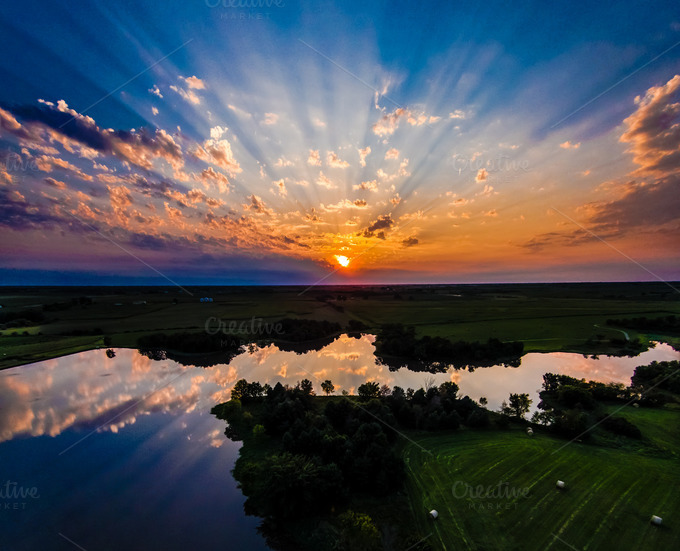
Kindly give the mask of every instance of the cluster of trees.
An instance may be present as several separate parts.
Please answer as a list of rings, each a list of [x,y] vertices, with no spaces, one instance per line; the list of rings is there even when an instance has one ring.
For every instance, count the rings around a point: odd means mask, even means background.
[[[267,438],[266,454],[242,454],[233,472],[246,498],[246,512],[264,517],[269,527],[276,526],[285,532],[292,520],[328,515],[337,534],[336,541],[353,542],[347,549],[360,549],[367,541],[380,542],[371,519],[361,513],[348,512],[343,516],[333,516],[332,511],[341,511],[352,503],[351,496],[364,495],[384,497],[400,490],[405,474],[404,462],[396,450],[395,443],[402,429],[451,430],[465,424],[480,428],[489,424],[488,412],[468,397],[458,397],[458,385],[452,382],[419,390],[381,386],[376,381],[360,385],[358,398],[344,396],[326,400],[315,399],[312,382],[306,379],[293,386],[259,384],[242,379],[235,384],[230,401],[212,409],[215,415],[228,421],[227,436],[233,439],[248,439],[252,442]],[[322,390],[329,396],[335,389],[331,380],[321,383]]]
[[[143,354],[152,351],[173,351],[189,353],[207,353],[219,351],[237,353],[241,345],[237,340],[225,338],[224,335],[216,334],[210,334],[206,332],[193,333],[185,332],[176,334],[157,333],[139,337],[137,341],[138,346]]]
[[[276,336],[282,339],[295,342],[311,341],[325,338],[331,335],[341,332],[342,328],[339,323],[324,320],[298,319],[285,318],[278,323],[281,330]]]
[[[648,365],[637,367],[631,379],[633,389],[643,395],[641,403],[650,402],[650,405],[655,405],[667,401],[668,397],[663,394],[663,390],[680,395],[680,361],[665,361],[659,362],[655,361]]]
[[[592,435],[589,429],[597,425],[616,434],[637,438],[642,438],[638,428],[623,417],[608,416],[603,408],[606,404],[630,402],[636,395],[635,390],[620,383],[605,383],[574,378],[566,375],[548,373],[543,376],[543,390],[539,393],[540,399],[538,407],[541,411],[534,414],[532,421],[547,425],[558,434],[571,438],[578,437],[586,441]]]
[[[606,325],[623,327],[641,330],[646,330],[657,331],[670,334],[680,333],[680,317],[673,315],[654,318],[641,317],[616,319],[608,319]]]
[[[34,325],[41,323],[45,320],[45,316],[40,310],[34,309],[23,309],[25,310],[11,311],[0,311],[0,328],[5,329]]]
[[[386,324],[381,327],[376,338],[375,344],[377,356],[390,356],[428,362],[445,362],[458,368],[485,367],[502,363],[509,366],[518,366],[522,356],[524,347],[522,342],[503,342],[492,337],[485,343],[461,341],[453,342],[442,337],[435,337],[425,336],[417,339],[414,326],[405,326],[401,324]]]

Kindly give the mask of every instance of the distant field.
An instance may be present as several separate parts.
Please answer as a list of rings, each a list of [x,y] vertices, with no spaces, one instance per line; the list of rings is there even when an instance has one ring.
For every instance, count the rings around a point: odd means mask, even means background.
[[[245,321],[255,317],[270,321],[290,317],[335,321],[345,326],[351,319],[363,321],[371,332],[384,323],[400,323],[416,326],[419,335],[443,336],[455,340],[486,340],[492,336],[504,341],[522,340],[526,351],[571,351],[587,353],[616,353],[621,346],[612,341],[622,338],[622,334],[605,326],[607,319],[638,316],[657,317],[680,313],[680,296],[662,283],[616,284],[575,284],[383,286],[314,287],[310,289],[289,287],[232,287],[188,288],[193,297],[176,287],[100,288],[0,288],[0,314],[30,310],[43,312],[44,322],[0,329],[0,368],[35,361],[81,349],[104,346],[104,336],[115,347],[135,347],[139,336],[157,332],[203,331],[208,318],[219,318],[226,321]],[[678,343],[678,336],[640,334],[631,329],[630,338],[646,341],[656,338]],[[92,303],[75,305],[70,302],[84,297]],[[199,298],[210,295],[214,302],[201,304]]]
[[[661,423],[673,422],[675,457],[666,457],[575,443],[563,447],[567,441],[537,434],[531,438],[519,429],[508,431],[463,431],[448,435],[414,436],[418,443],[433,454],[427,454],[414,444],[407,444],[404,453],[409,478],[408,491],[420,534],[431,534],[426,540],[434,549],[449,550],[607,550],[655,550],[680,548],[680,468],[677,451],[680,412],[651,410],[634,411],[627,407],[626,416],[635,422],[647,418],[649,423],[638,423],[644,434],[655,425],[653,437],[668,440],[657,416],[663,416]],[[494,487],[503,482],[513,489],[528,489],[528,497],[479,499],[464,494],[462,483]],[[649,523],[652,514],[664,518],[663,526],[657,527]],[[429,519],[426,512],[435,508],[441,516],[435,521]],[[568,487],[562,491],[556,488],[557,479],[565,481]]]

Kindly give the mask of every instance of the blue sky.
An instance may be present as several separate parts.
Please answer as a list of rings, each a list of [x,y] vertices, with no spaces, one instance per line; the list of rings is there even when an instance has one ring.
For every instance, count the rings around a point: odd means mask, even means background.
[[[311,283],[337,267],[335,255],[345,255],[353,262],[328,282],[395,281],[516,281],[678,278],[678,227],[670,188],[677,183],[678,89],[673,77],[680,72],[680,8],[676,2],[620,3],[472,2],[311,2],[255,0],[208,0],[185,2],[88,2],[78,6],[52,2],[19,2],[3,6],[0,68],[6,77],[0,95],[4,124],[0,129],[0,151],[5,163],[0,229],[5,235],[0,272],[8,283],[29,275],[57,282],[70,273],[77,281],[157,281],[145,263],[180,281],[259,283]],[[647,271],[625,258],[636,258]]]

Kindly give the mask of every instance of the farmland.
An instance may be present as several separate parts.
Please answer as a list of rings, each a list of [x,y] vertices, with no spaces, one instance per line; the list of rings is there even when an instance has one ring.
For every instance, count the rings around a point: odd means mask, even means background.
[[[643,316],[651,318],[680,314],[680,296],[663,283],[443,285],[299,287],[117,287],[3,288],[0,294],[1,316],[19,315],[18,319],[0,325],[0,369],[79,351],[106,346],[135,348],[140,337],[154,333],[203,332],[208,320],[247,321],[256,318],[268,321],[289,317],[339,322],[344,328],[351,320],[361,321],[369,332],[375,332],[384,323],[401,323],[415,327],[418,335],[441,336],[452,340],[485,341],[491,337],[506,341],[522,341],[526,352],[570,351],[592,354],[616,354],[629,353],[621,330],[607,326],[607,319]],[[643,347],[654,339],[678,344],[680,336],[639,331],[626,329],[631,341],[639,341]],[[20,313],[39,312],[42,318],[39,322],[22,321]],[[202,296],[210,296],[214,302],[200,303]]]
[[[680,515],[680,502],[677,498],[680,470],[677,465],[680,439],[680,410],[636,409],[628,406],[623,414],[641,428],[648,446],[639,450],[589,445],[555,438],[538,433],[530,438],[521,428],[505,431],[466,431],[451,435],[413,436],[415,442],[405,446],[404,456],[408,472],[408,493],[419,533],[429,535],[426,541],[435,549],[504,550],[529,549],[624,549],[649,550],[678,548],[680,529],[675,521]],[[487,498],[465,488],[464,484],[494,489],[504,482],[505,493]],[[658,528],[649,523],[653,514],[671,521]],[[426,514],[431,509],[439,510],[439,518],[433,522]],[[556,488],[557,479],[567,482],[564,491]]]

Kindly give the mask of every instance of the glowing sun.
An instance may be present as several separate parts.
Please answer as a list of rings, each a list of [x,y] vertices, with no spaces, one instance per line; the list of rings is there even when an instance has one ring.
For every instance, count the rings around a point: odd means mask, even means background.
[[[345,267],[346,267],[350,264],[350,260],[348,257],[340,255],[335,255],[335,258],[340,266]]]

